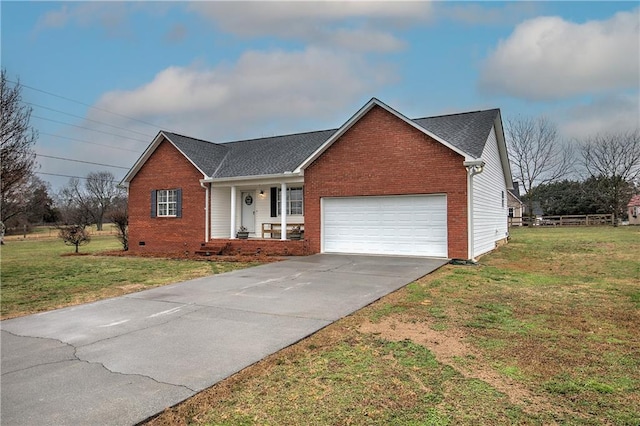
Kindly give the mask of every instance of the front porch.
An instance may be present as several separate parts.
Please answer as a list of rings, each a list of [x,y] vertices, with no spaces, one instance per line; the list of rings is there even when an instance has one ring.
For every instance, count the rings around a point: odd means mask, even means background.
[[[291,239],[295,240],[300,231],[304,232],[303,177],[286,175],[265,179],[238,180],[224,181],[217,180],[209,183],[202,182],[207,191],[206,202],[206,222],[207,233],[204,238],[206,242],[216,240],[227,239],[232,240],[244,238],[255,239],[278,239],[284,241]]]
[[[307,242],[303,240],[284,240],[273,238],[226,239],[222,238],[216,238],[202,244],[200,249],[195,253],[203,256],[226,255],[240,255],[244,256],[251,255],[276,256],[301,256],[310,254]]]

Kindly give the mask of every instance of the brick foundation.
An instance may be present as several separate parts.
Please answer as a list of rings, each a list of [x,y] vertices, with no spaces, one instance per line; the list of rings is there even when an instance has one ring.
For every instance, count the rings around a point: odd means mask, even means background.
[[[213,239],[203,245],[195,252],[202,255],[255,255],[278,256],[300,256],[309,254],[308,243],[303,240],[295,240],[257,239]]]

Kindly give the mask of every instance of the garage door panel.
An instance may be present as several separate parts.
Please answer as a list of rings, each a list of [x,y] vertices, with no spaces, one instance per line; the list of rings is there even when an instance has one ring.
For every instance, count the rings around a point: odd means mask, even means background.
[[[323,198],[323,251],[328,252],[411,255],[447,257],[446,198],[443,194],[424,196],[356,197],[348,198]]]

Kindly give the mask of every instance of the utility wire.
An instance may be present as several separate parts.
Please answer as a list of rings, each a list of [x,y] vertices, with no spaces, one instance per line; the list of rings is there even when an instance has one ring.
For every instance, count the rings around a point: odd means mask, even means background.
[[[95,145],[109,148],[127,151],[137,153],[142,153],[142,151],[138,150],[133,150],[125,148],[119,147],[103,144],[92,142],[82,140],[70,137],[57,135],[49,133],[43,132],[39,132],[39,134],[59,138],[66,139],[78,142]]]
[[[86,177],[76,176],[60,174],[52,173],[39,172],[35,172],[36,174],[52,176],[65,177],[70,178],[74,178],[87,180],[90,178]],[[96,180],[105,181],[119,181],[116,179],[98,179]],[[97,178],[93,178],[91,179],[95,179]]]
[[[94,165],[110,167],[123,169],[128,170],[131,168],[129,167],[118,166],[106,164],[86,161],[82,160],[78,160],[66,158],[47,155],[41,154],[36,153],[36,156],[41,157],[54,159],[74,162]]]
[[[91,119],[69,113],[59,110],[37,104],[29,102],[23,102],[26,104],[34,106],[56,112],[67,115],[72,117],[81,119],[117,129],[139,134],[146,137],[152,138],[153,136],[138,131],[125,128],[113,125],[96,120]]]
[[[147,125],[152,127],[157,130],[159,126],[155,124],[120,114],[103,108],[98,107],[79,101],[63,96],[52,93],[38,88],[14,81],[7,79],[5,80],[9,82],[15,84],[20,84],[20,86],[52,96],[72,102],[76,103],[95,109],[115,115],[126,119]]]
[[[56,123],[66,125],[91,131],[117,137],[131,140],[144,143],[148,143],[148,141],[129,137],[120,135],[99,130],[64,122],[35,115],[32,115],[31,117]]]

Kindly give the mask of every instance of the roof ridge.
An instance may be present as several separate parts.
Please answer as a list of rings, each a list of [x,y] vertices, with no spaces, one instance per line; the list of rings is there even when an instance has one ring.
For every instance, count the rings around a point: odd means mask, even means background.
[[[456,116],[464,115],[469,114],[474,114],[484,112],[495,111],[499,111],[499,108],[490,108],[488,109],[471,111],[467,111],[458,113],[454,113],[438,115],[422,117],[414,118],[411,120],[420,120],[434,118],[438,118]]]
[[[234,143],[238,143],[256,141],[265,139],[280,138],[282,137],[297,136],[309,134],[325,132],[338,130],[338,128],[332,128],[334,129],[329,129],[309,131],[303,132],[284,134],[270,136],[266,136],[254,138],[237,140],[233,140],[224,142],[217,143],[220,145],[224,145]]]
[[[196,141],[208,143],[216,145],[223,145],[220,143],[214,142],[198,138],[194,138],[194,137],[181,134],[178,133],[161,130],[162,133],[186,138]]]
[[[337,131],[340,127],[320,130],[316,130],[275,135],[271,136],[254,137],[254,138],[234,140],[229,140],[222,142],[214,142],[177,133],[161,130],[161,132],[187,138],[194,140],[213,144],[223,146],[229,144],[255,141],[267,139],[286,137],[317,133],[332,131]],[[413,121],[426,119],[448,117],[492,111],[498,111],[500,108],[491,108],[489,109],[463,112],[422,117],[414,118],[409,119]]]

